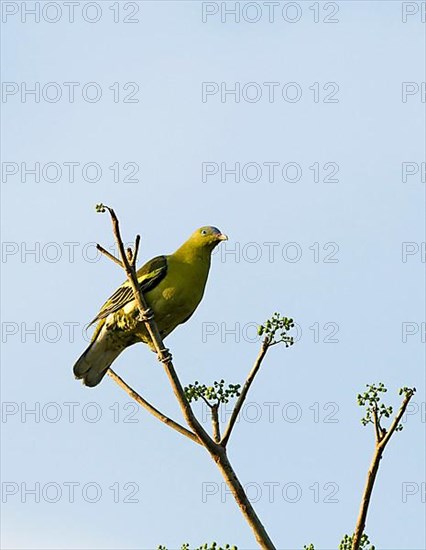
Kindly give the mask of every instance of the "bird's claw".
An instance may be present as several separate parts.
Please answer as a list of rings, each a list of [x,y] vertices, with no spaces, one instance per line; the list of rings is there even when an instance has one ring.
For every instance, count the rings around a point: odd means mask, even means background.
[[[147,308],[144,312],[145,313],[141,313],[139,317],[139,320],[143,322],[147,322],[153,319],[155,317],[151,308]]]
[[[169,349],[167,348],[163,348],[165,349],[160,350],[160,352],[158,355],[159,362],[160,361],[164,363],[168,363],[172,361],[172,355]]]

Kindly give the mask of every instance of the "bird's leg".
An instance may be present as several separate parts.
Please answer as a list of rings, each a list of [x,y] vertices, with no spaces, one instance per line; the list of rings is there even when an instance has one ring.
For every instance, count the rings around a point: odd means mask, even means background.
[[[158,355],[159,362],[160,361],[164,363],[167,363],[171,361],[172,361],[172,355],[170,352],[169,348],[163,348]]]
[[[142,322],[147,322],[153,319],[154,315],[152,310],[151,308],[147,308],[143,313],[139,313],[139,320]]]

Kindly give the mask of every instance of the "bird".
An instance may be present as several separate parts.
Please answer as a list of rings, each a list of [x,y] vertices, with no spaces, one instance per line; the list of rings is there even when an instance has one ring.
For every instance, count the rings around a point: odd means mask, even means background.
[[[202,300],[210,268],[212,251],[222,242],[229,238],[214,226],[203,226],[195,231],[173,254],[156,256],[141,267],[136,273],[139,284],[148,307],[152,311],[162,339],[166,338],[177,326],[189,320]],[[88,326],[96,325],[90,344],[73,366],[74,377],[81,380],[85,386],[94,387],[98,385],[116,358],[128,347],[139,342],[145,343],[155,352],[155,348],[148,333],[144,322],[140,320],[139,313],[130,282],[125,281],[104,304],[97,315]]]

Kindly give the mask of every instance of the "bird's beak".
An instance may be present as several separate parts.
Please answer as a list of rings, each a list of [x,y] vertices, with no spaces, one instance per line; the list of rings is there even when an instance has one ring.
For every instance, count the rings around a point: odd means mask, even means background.
[[[228,240],[228,236],[224,234],[220,233],[222,234],[219,234],[217,238],[218,238],[219,241],[226,241]]]

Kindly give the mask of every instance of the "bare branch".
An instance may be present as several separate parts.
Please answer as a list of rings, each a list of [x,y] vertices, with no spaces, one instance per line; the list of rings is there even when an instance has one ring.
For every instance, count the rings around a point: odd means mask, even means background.
[[[211,407],[212,415],[213,437],[214,441],[217,443],[221,442],[220,441],[220,427],[218,413],[220,403],[219,402],[212,406]]]
[[[195,442],[201,445],[201,442],[195,434],[162,413],[147,401],[127,384],[115,371],[110,368],[108,374],[121,388],[125,390],[127,394],[155,417],[178,432]]]
[[[220,442],[222,446],[226,447],[233,428],[238,417],[240,411],[247,396],[249,390],[253,382],[265,356],[270,346],[269,339],[265,338],[262,343],[261,349],[249,374],[245,382],[240,395],[236,403],[232,412],[231,417]]]
[[[380,421],[378,417],[377,411],[377,407],[376,404],[373,408],[373,416],[374,422],[373,422],[375,430],[376,440],[376,444],[378,444],[381,440],[382,436],[382,432],[380,424]]]
[[[96,245],[97,250],[119,265],[120,267],[124,268],[124,264],[117,258],[115,256],[105,249],[99,244]]]
[[[219,450],[216,456],[212,456],[218,467],[243,515],[254,532],[256,540],[262,550],[275,550],[275,546],[266,531],[263,525],[258,517],[239,480],[227,456],[226,449],[219,446]]]

